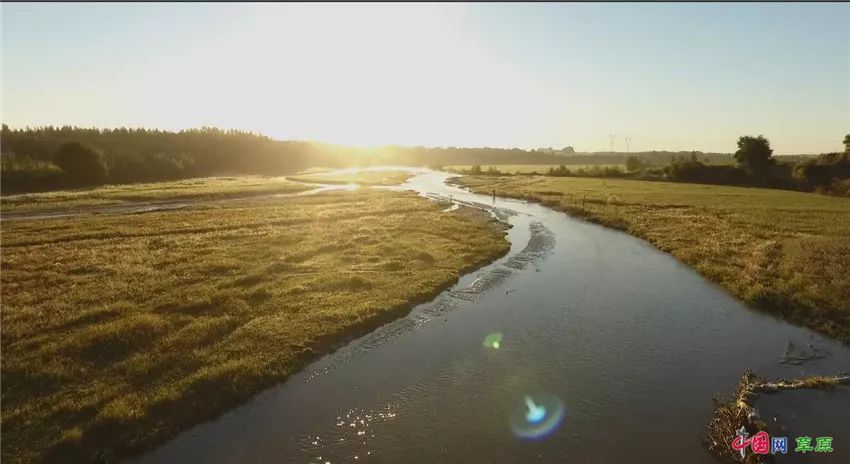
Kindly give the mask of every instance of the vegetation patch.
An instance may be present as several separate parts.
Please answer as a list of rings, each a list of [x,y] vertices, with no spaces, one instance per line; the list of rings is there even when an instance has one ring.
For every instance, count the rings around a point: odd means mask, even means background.
[[[558,172],[562,167],[575,175],[587,175],[599,171],[619,169],[622,173],[625,167],[623,164],[614,164],[602,163],[598,164],[584,163],[573,163],[569,164],[508,164],[476,166],[474,165],[446,166],[444,170],[465,174],[482,174],[488,171],[505,174],[536,174],[543,175],[552,172]]]
[[[348,184],[371,185],[399,185],[413,176],[410,172],[394,170],[375,170],[373,171],[361,171],[350,173],[344,173],[334,172],[326,173],[322,172],[318,173],[306,174],[287,177],[292,181],[312,183],[331,184]]]
[[[2,461],[7,462],[112,462],[141,451],[222,412],[291,374],[307,361],[406,312],[456,282],[462,273],[498,258],[510,249],[503,228],[483,212],[465,207],[447,214],[440,205],[408,192],[364,189],[315,195],[241,200],[214,208],[130,215],[86,216],[47,220],[23,220],[3,222],[2,285]]]

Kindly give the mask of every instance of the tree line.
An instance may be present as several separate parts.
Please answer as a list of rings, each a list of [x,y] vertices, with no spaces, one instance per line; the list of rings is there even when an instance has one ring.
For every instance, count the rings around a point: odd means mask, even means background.
[[[702,162],[694,155],[689,159],[675,158],[661,172],[663,177],[676,181],[789,189],[809,191],[818,191],[823,193],[844,196],[850,195],[850,133],[844,139],[845,151],[822,154],[814,157],[795,160],[791,159],[779,159],[774,156],[769,140],[762,136],[741,136],[737,142],[738,150],[733,154],[736,164],[732,166],[710,166]]]
[[[313,166],[332,167],[390,164],[437,167],[464,164],[612,164],[624,162],[625,153],[578,154],[570,145],[561,149],[544,148],[533,150],[514,148],[411,147],[393,146],[365,149],[309,141],[278,141],[262,135],[249,132],[204,128],[179,131],[122,128],[110,129],[81,128],[68,126],[13,129],[4,124],[0,138],[0,185],[3,193],[29,192],[112,184],[163,181],[205,176],[250,174],[287,175]],[[649,165],[671,152],[648,152],[639,154]],[[714,154],[715,158],[729,155]]]
[[[551,175],[621,176],[627,175],[683,181],[809,189],[835,189],[842,179],[846,179],[847,153],[834,153],[813,157],[782,157],[785,162],[778,162],[764,137],[742,137],[739,141],[739,152],[748,154],[654,151],[630,153],[606,152],[578,153],[571,147],[528,150],[513,148],[416,147],[386,146],[375,148],[359,148],[309,141],[279,141],[256,133],[212,128],[193,129],[174,132],[154,129],[97,129],[66,126],[11,129],[4,123],[0,137],[0,187],[3,193],[29,192],[112,184],[162,181],[221,175],[289,175],[310,167],[338,167],[387,164],[438,167],[453,165],[545,164],[564,166],[552,170]],[[627,169],[571,169],[567,166],[589,164],[625,165]]]
[[[313,160],[325,161],[317,154],[325,154],[327,159],[338,155],[334,147],[321,147],[310,142],[276,141],[264,136],[248,132],[210,128],[193,129],[176,132],[144,129],[93,129],[70,127],[44,127],[12,130],[4,124],[0,138],[0,155],[3,193],[49,190],[97,185],[161,181],[218,175],[257,174],[280,175],[292,173],[314,165]]]
[[[544,175],[558,177],[618,177],[645,180],[658,180],[712,184],[760,187],[811,191],[840,196],[850,196],[850,133],[844,139],[845,151],[829,153],[813,156],[804,155],[775,157],[769,141],[763,136],[741,136],[737,142],[738,150],[729,156],[731,162],[718,162],[718,157],[711,157],[699,152],[673,154],[666,165],[658,167],[641,154],[627,155],[622,168],[617,165],[596,165],[573,168],[564,162],[541,171],[514,175]],[[479,163],[468,169],[457,171],[462,174],[498,176],[513,175],[508,172],[502,172],[492,165],[484,169]]]

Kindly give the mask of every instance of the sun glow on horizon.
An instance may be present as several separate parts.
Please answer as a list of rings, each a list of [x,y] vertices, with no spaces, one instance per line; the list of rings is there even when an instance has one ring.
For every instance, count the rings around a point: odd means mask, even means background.
[[[506,63],[501,63],[478,43],[463,14],[450,14],[438,5],[367,5],[323,5],[319,8],[304,8],[290,14],[258,17],[244,40],[260,45],[243,54],[235,47],[224,51],[235,56],[236,64],[219,76],[222,81],[236,80],[242,69],[255,69],[254,83],[236,100],[229,102],[232,106],[245,106],[245,111],[263,109],[257,116],[263,132],[288,137],[299,135],[311,139],[355,146],[371,147],[392,144],[415,145],[480,145],[482,140],[491,140],[494,145],[512,145],[534,136],[535,128],[544,127],[553,115],[545,111],[545,98],[537,81]],[[234,115],[229,125],[239,125],[241,116]],[[277,114],[276,108],[289,108],[295,110]]]
[[[792,6],[683,5],[331,4],[114,4],[3,5],[3,122],[13,126],[143,127],[176,130],[206,126],[249,131],[284,140],[309,140],[366,148],[389,145],[527,148],[574,146],[579,151],[608,150],[610,132],[622,135],[614,149],[624,150],[623,136],[631,137],[631,150],[673,150],[734,151],[738,135],[764,133],[780,154],[836,150],[850,120],[850,68],[838,58],[850,50],[850,35],[838,33],[831,23],[850,16],[850,7],[819,5],[798,11]],[[807,26],[790,31],[775,25],[785,21]]]

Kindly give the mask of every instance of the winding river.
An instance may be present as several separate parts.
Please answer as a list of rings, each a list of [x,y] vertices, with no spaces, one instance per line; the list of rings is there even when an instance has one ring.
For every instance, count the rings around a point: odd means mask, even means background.
[[[486,209],[509,224],[510,253],[496,262],[462,277],[458,284],[400,318],[314,362],[304,370],[213,421],[199,425],[136,460],[143,463],[185,462],[320,463],[361,462],[414,463],[526,462],[599,463],[715,462],[700,444],[712,413],[712,396],[730,393],[746,368],[771,378],[850,371],[850,348],[750,309],[669,255],[627,234],[595,225],[533,203],[474,194],[446,183],[447,173],[421,170],[400,188],[416,190],[423,196]],[[530,434],[518,429],[517,420],[535,423],[538,416],[558,416]],[[834,428],[835,447],[850,451],[850,432]],[[828,415],[818,424],[830,424]]]

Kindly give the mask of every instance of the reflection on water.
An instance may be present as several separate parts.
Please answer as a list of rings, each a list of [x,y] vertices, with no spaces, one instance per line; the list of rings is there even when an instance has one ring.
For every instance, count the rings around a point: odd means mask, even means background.
[[[391,405],[387,405],[383,410],[371,411],[356,409],[349,410],[336,417],[335,428],[323,437],[318,435],[314,436],[307,434],[300,441],[300,447],[304,452],[306,456],[312,456],[306,461],[318,463],[338,462],[341,455],[348,459],[359,460],[362,456],[364,460],[369,458],[374,453],[370,443],[376,436],[376,424],[389,424],[396,416]],[[345,451],[353,447],[354,451]],[[331,461],[333,455],[335,460]]]
[[[507,233],[512,246],[509,254],[491,265],[462,277],[458,284],[405,316],[313,363],[307,369],[215,421],[195,427],[139,460],[145,462],[562,462],[603,463],[714,462],[701,445],[716,393],[730,393],[747,367],[768,378],[834,373],[850,368],[850,349],[748,308],[670,256],[629,235],[575,219],[535,204],[474,194],[445,184],[447,174],[417,169],[417,175],[400,188],[416,190],[428,198],[484,208],[513,226]],[[520,439],[512,428],[512,413],[544,423],[561,404],[564,415],[541,441]],[[835,429],[836,443],[850,447],[850,428]],[[498,349],[481,341],[499,332]],[[835,406],[846,415],[850,405]]]

